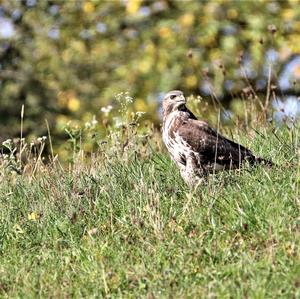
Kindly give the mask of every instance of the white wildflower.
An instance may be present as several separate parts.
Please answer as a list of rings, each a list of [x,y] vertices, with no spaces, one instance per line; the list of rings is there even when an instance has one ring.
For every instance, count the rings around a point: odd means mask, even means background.
[[[128,103],[132,103],[133,102],[133,98],[127,94],[125,94],[125,101]]]
[[[113,107],[111,105],[107,105],[109,106],[103,107],[101,108],[101,112],[102,112],[107,115],[109,114]]]
[[[123,124],[123,122],[120,117],[115,117],[113,118],[115,126],[118,128],[122,126]]]
[[[128,92],[122,92],[118,94],[115,97],[117,101],[121,103],[124,102],[127,104],[128,104],[133,102],[133,98],[130,96]]]
[[[139,118],[143,116],[146,112],[142,111],[137,111],[136,114],[137,117]]]
[[[6,140],[1,144],[4,146],[8,148],[10,148],[12,144],[12,139],[8,139]]]
[[[87,129],[91,128],[91,123],[90,122],[86,122],[85,125],[86,130]]]
[[[38,142],[42,143],[43,141],[44,143],[47,138],[46,136],[42,136],[42,137],[37,138]]]
[[[93,125],[91,126],[96,126],[98,123],[97,119],[96,121],[96,117],[94,114],[91,124]],[[110,105],[110,107],[111,107],[111,106]]]

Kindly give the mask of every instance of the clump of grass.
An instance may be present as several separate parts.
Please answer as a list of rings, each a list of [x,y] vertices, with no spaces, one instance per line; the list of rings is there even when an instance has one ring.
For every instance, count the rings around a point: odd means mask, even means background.
[[[299,297],[300,224],[299,219],[299,130],[295,127],[274,129],[267,126],[241,133],[233,131],[233,137],[259,155],[271,159],[278,165],[273,168],[258,167],[237,172],[225,172],[209,177],[208,183],[195,190],[188,189],[161,144],[160,132],[150,126],[140,128],[135,116],[127,118],[118,128],[110,127],[106,138],[97,140],[99,149],[87,155],[82,151],[78,137],[70,141],[73,145],[69,167],[63,166],[54,154],[42,159],[45,139],[23,151],[23,159],[10,141],[6,156],[1,155],[0,214],[0,297],[145,297],[149,298],[164,297]],[[28,147],[23,139],[22,146]]]

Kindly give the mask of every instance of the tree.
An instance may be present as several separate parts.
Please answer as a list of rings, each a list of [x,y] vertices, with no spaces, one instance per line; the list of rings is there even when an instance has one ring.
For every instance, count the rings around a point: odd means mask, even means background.
[[[77,1],[15,1],[3,0],[0,5],[0,21],[12,24],[13,32],[9,37],[0,30],[1,45],[0,56],[1,71],[0,110],[1,128],[0,135],[2,139],[19,134],[19,117],[22,105],[25,104],[25,134],[43,135],[46,129],[43,120],[48,119],[53,133],[59,135],[64,124],[71,119],[87,121],[95,114],[97,118],[101,118],[100,108],[109,104],[116,105],[114,98],[120,92],[128,91],[135,99],[131,109],[147,111],[146,117],[158,123],[159,119],[157,111],[161,94],[171,89],[181,89],[189,94],[201,95],[210,101],[215,97],[225,105],[230,105],[232,100],[241,98],[241,94],[246,92],[266,96],[268,87],[278,85],[278,76],[286,71],[287,63],[298,56],[300,52],[298,38],[300,31],[300,8],[299,1],[178,1],[165,0],[155,1],[130,0],[126,1],[99,1],[95,0]],[[300,63],[294,65],[289,80],[295,83],[285,86],[285,94],[298,94],[300,90],[297,81],[300,76]],[[250,83],[254,90],[246,90]],[[271,80],[268,86],[269,73]]]

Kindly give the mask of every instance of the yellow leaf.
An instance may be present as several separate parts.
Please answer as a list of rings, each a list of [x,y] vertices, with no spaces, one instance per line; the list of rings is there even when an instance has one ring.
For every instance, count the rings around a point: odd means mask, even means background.
[[[290,21],[292,18],[293,20],[294,14],[295,16],[295,11],[292,9],[284,9],[282,13],[282,16],[285,20]]]
[[[183,27],[189,27],[193,25],[194,21],[194,15],[190,13],[188,13],[184,14],[184,15],[180,17],[179,22]]]
[[[28,214],[28,220],[35,221],[39,218],[39,215],[35,212],[30,212],[32,213]]]
[[[93,4],[94,3],[89,2],[85,2],[83,5],[83,11],[88,14],[94,12],[95,8]]]
[[[159,30],[159,36],[163,38],[169,38],[171,36],[171,32],[170,28],[166,27],[161,27]]]
[[[138,67],[142,74],[143,73],[147,73],[151,68],[152,64],[150,59],[147,59],[143,60],[140,62]]]
[[[195,75],[191,75],[187,77],[186,76],[185,81],[187,86],[191,88],[196,86],[197,85],[197,81],[198,81],[196,76]]]
[[[128,0],[126,7],[126,12],[130,15],[136,14],[140,7],[142,1],[140,0]]]

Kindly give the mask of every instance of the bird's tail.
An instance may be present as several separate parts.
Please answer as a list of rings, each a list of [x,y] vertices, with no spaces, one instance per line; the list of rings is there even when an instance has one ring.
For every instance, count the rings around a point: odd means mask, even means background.
[[[260,164],[265,165],[269,167],[275,166],[275,164],[270,160],[258,157],[255,157],[254,161],[253,161],[254,163],[252,164]]]
[[[247,160],[249,164],[253,166],[256,165],[261,164],[270,167],[275,166],[275,164],[271,161],[273,160],[266,159],[256,156],[250,151],[248,151],[245,156],[245,160]]]

